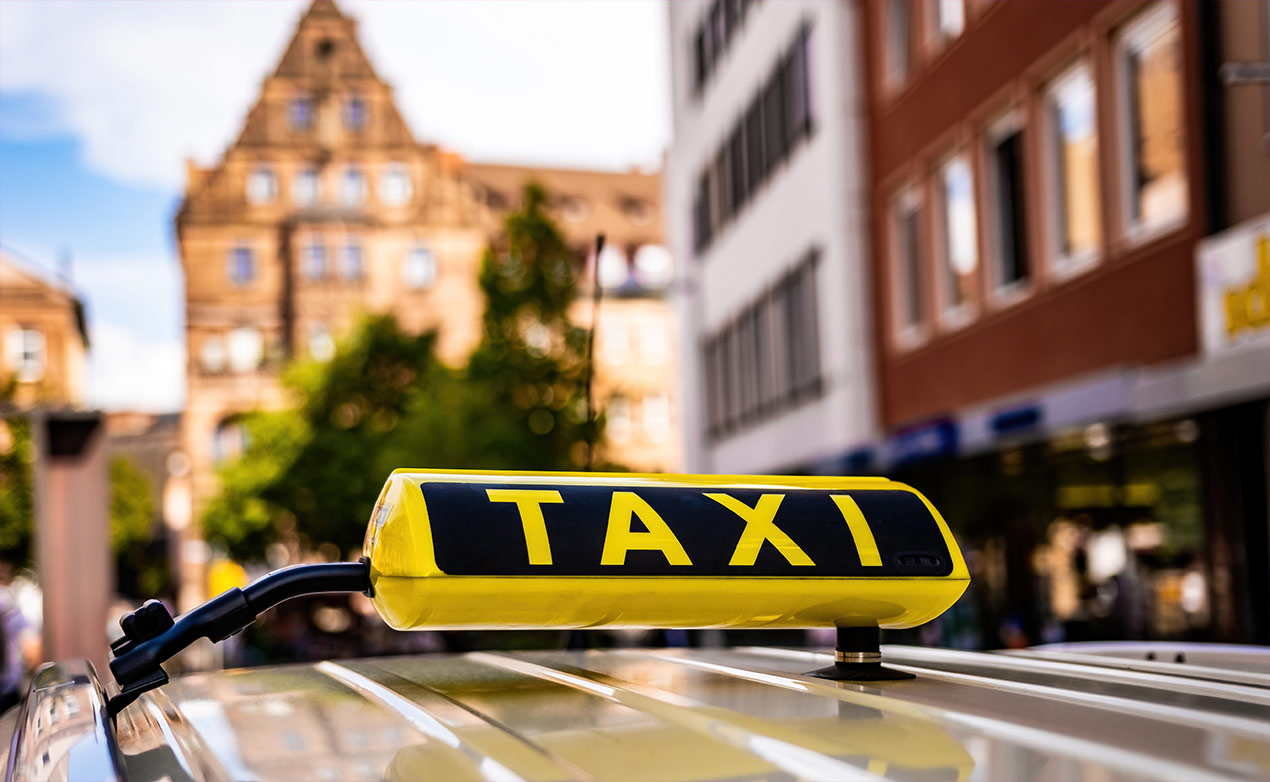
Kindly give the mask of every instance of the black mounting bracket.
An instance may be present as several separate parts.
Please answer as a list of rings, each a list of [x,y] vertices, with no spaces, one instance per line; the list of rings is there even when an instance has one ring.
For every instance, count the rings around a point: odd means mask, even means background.
[[[120,619],[123,636],[111,645],[113,657],[109,664],[120,691],[108,700],[107,710],[112,718],[145,692],[166,684],[170,680],[160,665],[202,637],[217,643],[241,631],[254,622],[260,613],[286,600],[304,595],[357,592],[372,596],[369,563],[364,557],[360,562],[299,565],[270,573],[242,589],[230,589],[175,620],[162,603],[153,599]]]
[[[838,681],[881,681],[914,679],[916,675],[883,666],[880,648],[880,628],[874,627],[838,627],[834,665],[808,672],[808,676]]]

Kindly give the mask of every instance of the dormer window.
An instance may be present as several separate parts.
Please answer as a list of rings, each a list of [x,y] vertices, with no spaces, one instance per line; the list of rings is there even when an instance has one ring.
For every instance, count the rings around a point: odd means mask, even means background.
[[[379,186],[379,197],[382,203],[389,206],[399,206],[408,203],[412,195],[412,185],[408,168],[402,163],[393,163],[386,168],[381,176]]]
[[[344,124],[347,129],[354,132],[360,132],[366,125],[366,104],[360,95],[351,95],[344,103],[343,118]]]
[[[335,42],[329,38],[324,38],[317,42],[315,49],[316,58],[320,61],[324,61],[330,58],[335,49]]]
[[[292,131],[304,131],[312,129],[314,122],[314,105],[312,97],[307,95],[301,95],[293,97],[289,105],[289,123]]]
[[[340,183],[340,202],[346,206],[359,206],[365,201],[367,187],[364,174],[357,167],[348,167],[342,177]]]
[[[277,198],[277,180],[272,170],[264,166],[259,166],[249,175],[247,185],[247,197],[252,204],[259,205],[271,203]]]

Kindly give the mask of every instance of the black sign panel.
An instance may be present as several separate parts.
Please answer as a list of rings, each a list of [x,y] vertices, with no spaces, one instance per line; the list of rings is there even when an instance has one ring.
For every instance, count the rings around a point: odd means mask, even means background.
[[[420,487],[428,509],[437,566],[450,575],[835,577],[945,576],[952,571],[951,557],[937,522],[919,497],[907,491],[881,490],[740,489],[711,486],[698,487],[457,484],[423,482]],[[852,525],[868,524],[858,546]],[[706,495],[726,495],[735,501],[723,503]]]

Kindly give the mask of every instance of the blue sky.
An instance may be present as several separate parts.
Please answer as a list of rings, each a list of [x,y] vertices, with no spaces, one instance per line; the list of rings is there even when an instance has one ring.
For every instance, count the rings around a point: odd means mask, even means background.
[[[89,403],[108,409],[177,410],[183,402],[182,279],[172,237],[172,218],[180,196],[185,158],[212,165],[235,134],[261,83],[285,47],[306,0],[270,2],[38,2],[0,1],[0,245],[51,273],[64,253],[70,256],[74,286],[87,302],[90,324]],[[340,5],[359,20],[359,35],[377,69],[394,87],[399,105],[419,140],[443,144],[473,159],[607,168],[656,167],[670,135],[665,9],[661,2],[573,3],[568,2],[396,3],[350,0]]]

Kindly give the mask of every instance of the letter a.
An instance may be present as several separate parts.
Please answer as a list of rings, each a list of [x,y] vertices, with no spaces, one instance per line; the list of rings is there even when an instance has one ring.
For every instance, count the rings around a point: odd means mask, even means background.
[[[691,566],[691,561],[682,546],[664,520],[641,498],[632,492],[613,492],[606,536],[601,559],[601,566],[620,566],[625,564],[627,551],[632,550],[654,550],[661,551],[670,565],[681,566]],[[649,531],[637,532],[631,529],[632,518],[637,516]]]
[[[518,490],[488,489],[487,494],[491,502],[510,502],[516,504],[525,536],[529,565],[551,565],[553,561],[541,503],[562,503],[563,501],[558,491],[550,490]]]
[[[746,522],[746,526],[739,540],[729,563],[730,566],[753,566],[764,543],[769,540],[792,566],[814,566],[814,563],[794,541],[774,524],[774,518],[783,499],[783,494],[762,494],[753,509],[728,494],[706,493],[705,496],[721,504]]]

